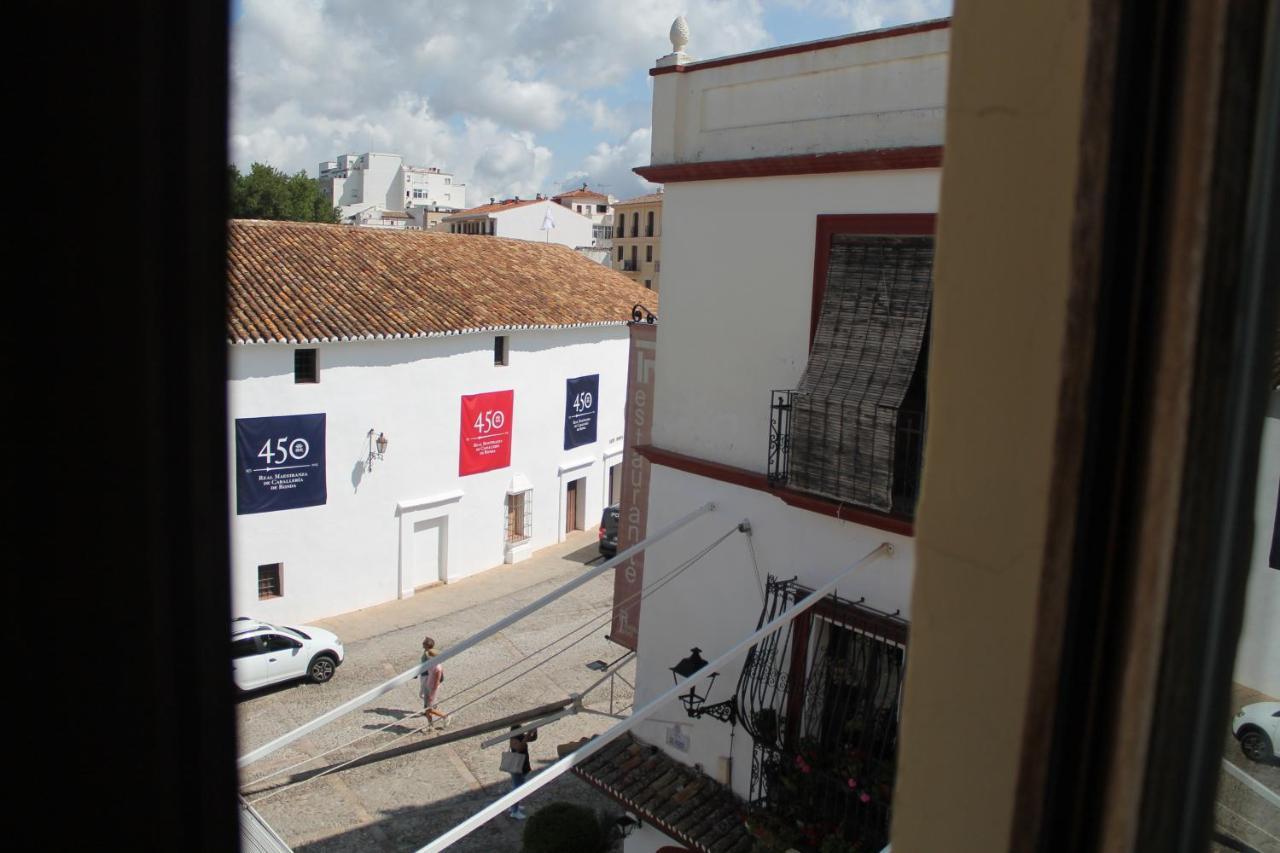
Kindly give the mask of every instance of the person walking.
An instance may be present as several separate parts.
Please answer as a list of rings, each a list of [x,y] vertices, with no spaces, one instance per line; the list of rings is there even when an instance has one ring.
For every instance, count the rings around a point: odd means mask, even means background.
[[[509,753],[514,753],[517,758],[513,764],[511,759],[504,755],[503,760],[503,769],[511,775],[513,792],[523,783],[531,769],[528,744],[537,739],[537,729],[532,729],[527,732],[513,736],[509,740]],[[527,818],[527,814],[523,811],[521,803],[518,802],[507,811],[508,816],[517,820],[523,820]],[[519,730],[519,724],[510,726],[512,731]],[[510,769],[516,766],[520,769]]]
[[[420,685],[419,692],[424,704],[423,715],[426,717],[429,729],[434,730],[436,718],[440,720],[441,729],[448,727],[448,715],[439,711],[437,707],[437,694],[444,677],[443,667],[439,664],[433,664],[420,674]],[[438,654],[434,639],[428,636],[423,639],[422,645],[423,651],[420,661],[424,663]]]

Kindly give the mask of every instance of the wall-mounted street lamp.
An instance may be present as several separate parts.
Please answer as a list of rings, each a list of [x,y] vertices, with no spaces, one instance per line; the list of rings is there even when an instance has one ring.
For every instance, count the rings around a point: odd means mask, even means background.
[[[735,725],[737,721],[737,707],[736,696],[730,697],[727,701],[706,705],[706,699],[710,694],[719,673],[712,673],[703,695],[698,696],[695,686],[691,686],[689,693],[679,696],[688,716],[694,720],[704,716],[710,716],[715,719]],[[700,648],[691,648],[691,654],[669,670],[673,673],[673,682],[678,685],[681,678],[688,678],[705,667],[707,663],[701,656]]]
[[[373,462],[375,459],[382,460],[389,442],[384,433],[379,432],[375,441],[374,437],[374,429],[371,428],[366,435],[369,442],[369,449],[366,464],[366,470],[372,470]]]
[[[655,323],[657,318],[647,307],[637,302],[633,307],[631,314],[632,318],[632,322],[638,323],[643,322],[650,324]]]

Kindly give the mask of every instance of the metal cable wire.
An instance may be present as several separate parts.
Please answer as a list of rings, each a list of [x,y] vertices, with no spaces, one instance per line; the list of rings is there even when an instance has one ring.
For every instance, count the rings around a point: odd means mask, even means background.
[[[450,712],[455,713],[493,694],[540,667],[589,638],[597,628],[612,617],[613,606],[609,610],[590,619],[534,651],[526,654],[494,673],[468,686],[451,698],[456,698],[537,655],[564,639],[587,628],[585,634],[556,652]],[[621,605],[627,605],[638,596],[642,601],[672,581],[738,530],[740,526],[736,525],[692,557],[651,584],[622,600]],[[415,712],[407,717],[392,722],[378,729],[363,734],[347,742],[284,768],[262,776],[242,786],[242,791],[252,786],[343,749],[366,738],[384,731],[414,716],[420,716],[423,712]],[[387,748],[406,737],[421,732],[422,728],[401,734],[391,741],[305,779],[287,785],[249,802],[251,806],[293,787],[334,772],[379,750]]]

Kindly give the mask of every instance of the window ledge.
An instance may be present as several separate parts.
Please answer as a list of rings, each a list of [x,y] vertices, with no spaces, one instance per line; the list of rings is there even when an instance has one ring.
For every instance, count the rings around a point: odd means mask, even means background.
[[[787,487],[770,484],[765,474],[685,455],[650,445],[639,445],[634,449],[650,463],[772,494],[791,506],[896,534],[914,536],[914,519],[880,513],[850,504],[803,492]]]

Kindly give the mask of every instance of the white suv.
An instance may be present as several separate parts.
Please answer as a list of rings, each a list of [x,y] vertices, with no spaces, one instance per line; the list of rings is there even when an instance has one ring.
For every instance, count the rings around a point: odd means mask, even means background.
[[[231,654],[234,683],[243,691],[307,676],[314,683],[323,683],[331,679],[344,657],[344,649],[338,637],[329,631],[311,626],[291,627],[278,626],[241,616],[231,622]]]
[[[1232,732],[1240,743],[1242,751],[1250,760],[1262,762],[1274,760],[1278,757],[1275,749],[1280,740],[1280,702],[1264,702],[1244,706],[1238,713],[1233,721]]]

